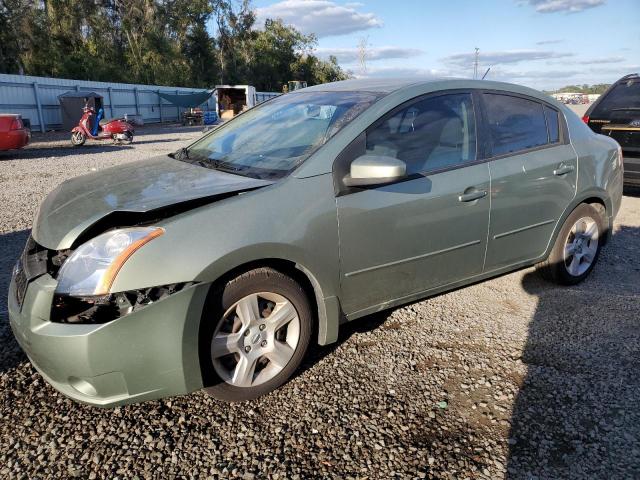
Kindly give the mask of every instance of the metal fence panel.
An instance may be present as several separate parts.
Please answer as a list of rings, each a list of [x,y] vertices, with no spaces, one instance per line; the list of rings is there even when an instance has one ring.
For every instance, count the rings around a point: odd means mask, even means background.
[[[141,114],[146,123],[180,120],[180,108],[159,99],[158,92],[175,93],[191,93],[203,91],[201,89],[161,86],[99,82],[41,77],[0,74],[0,113],[18,113],[30,120],[33,129],[46,130],[60,128],[62,123],[58,96],[70,90],[93,91],[102,95],[106,117],[121,117],[127,114]],[[214,98],[211,98],[201,107],[206,110],[215,110]]]
[[[281,95],[281,93],[273,92],[256,92],[256,104],[258,104],[268,100],[271,98],[277,97],[277,96]]]

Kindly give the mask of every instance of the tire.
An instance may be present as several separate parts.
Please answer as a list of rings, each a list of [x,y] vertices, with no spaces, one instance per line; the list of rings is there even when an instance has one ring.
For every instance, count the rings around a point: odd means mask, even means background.
[[[128,131],[126,132],[125,132],[127,136],[127,139],[123,141],[123,143],[128,145],[132,143],[133,143],[134,137],[133,133]]]
[[[588,204],[580,204],[568,217],[562,227],[556,239],[555,243],[547,260],[537,265],[538,271],[546,280],[563,285],[574,285],[583,281],[592,271],[598,259],[603,241],[606,234],[602,216],[594,207]]]
[[[77,131],[76,132],[72,132],[71,137],[71,142],[73,146],[82,146],[86,141],[86,136],[83,132]]]
[[[234,402],[254,399],[274,390],[286,382],[298,368],[306,353],[313,329],[313,319],[308,298],[299,284],[279,271],[269,268],[259,268],[242,274],[210,293],[201,319],[200,336],[200,360],[206,393],[220,400]]]

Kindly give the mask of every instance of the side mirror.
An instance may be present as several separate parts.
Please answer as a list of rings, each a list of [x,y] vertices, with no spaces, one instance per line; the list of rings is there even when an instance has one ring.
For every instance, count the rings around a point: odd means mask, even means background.
[[[351,164],[350,173],[344,177],[343,181],[346,186],[368,186],[389,183],[399,180],[406,177],[406,164],[402,161],[393,157],[388,156],[367,154],[356,158]]]

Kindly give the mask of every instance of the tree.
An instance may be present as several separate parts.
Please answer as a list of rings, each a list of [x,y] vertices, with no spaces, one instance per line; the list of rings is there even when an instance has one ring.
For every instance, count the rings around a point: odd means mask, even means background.
[[[0,72],[106,81],[187,86],[210,88],[217,83],[250,84],[261,90],[279,91],[288,80],[304,80],[311,84],[343,79],[348,76],[339,66],[335,58],[324,61],[312,54],[317,42],[315,35],[306,35],[278,20],[267,20],[261,29],[256,28],[254,11],[250,0],[40,0],[0,0]]]

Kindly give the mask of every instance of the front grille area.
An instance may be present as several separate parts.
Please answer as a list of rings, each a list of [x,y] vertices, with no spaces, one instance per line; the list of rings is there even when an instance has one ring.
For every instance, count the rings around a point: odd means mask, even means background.
[[[31,236],[29,236],[21,257],[21,262],[26,276],[29,281],[42,275],[47,272],[47,264],[48,250],[37,244]]]
[[[20,309],[23,303],[26,292],[28,282],[22,263],[21,258],[17,263],[14,269],[13,276],[15,284],[16,290],[16,300]]]
[[[28,279],[32,280],[45,273],[49,273],[52,277],[56,277],[58,271],[66,259],[72,252],[72,250],[62,250],[60,251],[48,249],[36,243],[32,236],[29,236],[22,255],[22,262]]]
[[[28,284],[45,273],[49,273],[54,278],[57,274],[59,269],[66,258],[71,254],[71,250],[57,251],[48,249],[36,243],[32,236],[29,236],[23,251],[14,269],[13,276],[16,286],[16,299],[20,307],[22,307]]]

